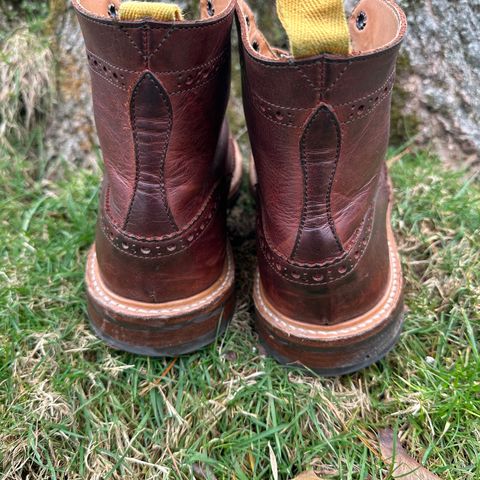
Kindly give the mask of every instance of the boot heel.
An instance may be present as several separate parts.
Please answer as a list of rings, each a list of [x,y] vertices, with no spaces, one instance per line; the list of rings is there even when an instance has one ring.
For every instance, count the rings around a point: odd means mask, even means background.
[[[223,333],[233,314],[235,305],[233,257],[230,248],[222,274],[210,288],[189,298],[158,304],[140,302],[118,296],[107,288],[102,281],[97,263],[95,250],[93,247],[88,256],[86,275],[89,319],[95,334],[113,348],[132,353],[155,357],[166,356],[176,356],[197,350],[213,342],[217,336]]]
[[[395,345],[400,335],[403,322],[403,282],[399,254],[389,221],[387,229],[390,261],[390,272],[387,290],[379,302],[370,310],[362,315],[337,325],[326,326],[309,324],[287,317],[274,308],[264,295],[259,274],[257,272],[254,289],[254,298],[257,320],[257,329],[261,340],[267,351],[282,364],[294,364],[308,368],[321,375],[332,376],[348,374],[373,364],[385,356]]]

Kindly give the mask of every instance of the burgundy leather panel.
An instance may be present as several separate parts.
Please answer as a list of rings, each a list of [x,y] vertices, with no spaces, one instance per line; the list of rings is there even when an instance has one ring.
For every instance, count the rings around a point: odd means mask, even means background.
[[[394,70],[397,57],[400,45],[395,45],[383,51],[362,56],[345,58],[341,59],[325,58],[325,85],[327,90],[325,93],[325,100],[331,104],[337,106],[347,103],[358,102],[364,97],[375,91],[381,89]],[[346,120],[343,117],[341,121]]]
[[[102,215],[100,219],[100,225],[105,235],[110,241],[113,247],[127,254],[145,258],[157,258],[170,255],[174,253],[178,253],[186,249],[203,234],[206,228],[213,220],[217,215],[217,213],[222,207],[224,185],[222,183],[217,185],[213,189],[195,217],[187,224],[180,229],[172,233],[160,236],[155,236],[137,235],[125,232],[125,230],[114,223],[108,215]],[[109,206],[106,199],[105,207]],[[105,191],[108,193],[108,187]]]
[[[130,26],[107,20],[100,20],[86,15],[77,11],[77,15],[83,35],[87,51],[92,53],[106,62],[126,71],[137,71],[144,66],[144,61],[142,49],[144,34],[144,30],[135,26]]]
[[[292,259],[302,262],[316,263],[320,255],[324,258],[335,257],[342,253],[343,249],[337,234],[334,222],[331,215],[330,200],[331,191],[340,154],[342,141],[340,127],[335,115],[328,106],[322,104],[312,116],[304,130],[300,143],[302,169],[303,167],[304,193],[302,217],[294,250],[292,254]]]
[[[344,277],[355,268],[359,259],[364,255],[369,243],[371,236],[373,224],[373,208],[371,208],[365,220],[355,233],[350,251],[343,253],[337,257],[314,264],[295,261],[290,258],[286,257],[276,250],[275,246],[269,243],[263,233],[263,229],[261,219],[259,215],[257,234],[259,247],[269,266],[287,279],[297,283],[319,286],[338,280]]]
[[[180,224],[190,220],[205,199],[218,177],[225,174],[225,160],[227,152],[228,129],[224,128],[222,132],[229,92],[230,78],[230,54],[225,54],[217,65],[216,73],[207,78],[206,82],[191,90],[185,90],[180,93],[170,95],[174,113],[175,131],[171,139],[165,167],[166,188],[170,207],[175,220]],[[192,146],[187,150],[186,145]]]
[[[264,209],[263,216],[266,235],[274,240],[279,250],[286,255],[291,255],[294,246],[302,212],[302,203],[298,201],[298,193],[303,199],[303,175],[300,162],[295,161],[299,156],[299,148],[298,139],[301,132],[300,128],[283,125],[262,113],[254,95],[250,84],[245,74],[243,90],[244,94],[244,107],[254,159],[258,177],[258,194],[261,199],[259,203],[268,207]],[[309,112],[303,112],[306,121]],[[269,196],[264,198],[264,192]]]
[[[149,50],[152,54],[150,61],[150,69],[156,72],[172,72],[179,73],[183,71],[188,74],[193,66],[197,66],[220,55],[226,49],[226,41],[230,39],[230,35],[232,20],[232,7],[224,16],[215,20],[204,21],[200,23],[193,23],[184,22],[166,25],[166,28],[156,28],[152,23],[150,27],[152,32]],[[179,46],[188,46],[188,55],[178,55]],[[162,50],[163,56],[156,55]]]
[[[189,225],[184,227],[180,232],[158,238],[135,237],[108,224],[108,218],[103,220],[104,211],[100,214],[97,227],[96,243],[97,257],[103,281],[114,293],[127,298],[150,303],[162,303],[191,296],[206,289],[216,281],[223,270],[226,252],[226,205],[227,187],[225,181],[211,193],[212,199],[201,211],[198,217]]]
[[[115,222],[122,225],[126,218],[131,198],[133,194],[136,173],[135,164],[135,152],[131,130],[128,99],[125,91],[113,86],[91,69],[92,94],[95,99],[93,104],[96,126],[105,165],[105,176],[110,186],[110,206],[109,213]]]
[[[390,119],[390,90],[387,96],[378,102],[376,109],[369,114],[362,117],[355,113],[356,117],[353,122],[342,124],[343,138],[343,148],[338,164],[337,173],[333,182],[331,197],[331,203],[333,219],[341,242],[347,249],[357,227],[364,219],[368,209],[373,201],[377,186],[378,176],[383,166],[388,144]],[[354,169],[355,175],[347,174]],[[383,125],[382,129],[377,127]]]
[[[315,104],[318,98],[318,85],[312,84],[311,75],[306,75],[310,71],[321,72],[323,68],[322,62],[315,62],[310,65],[300,62],[293,63],[289,62],[275,62],[267,60],[260,60],[252,55],[242,47],[245,76],[251,87],[253,93],[273,104],[294,109],[303,108],[308,110],[312,108]],[[275,88],[272,88],[272,80],[275,84]],[[321,73],[319,73],[314,76],[321,76]],[[300,90],[302,95],[297,95]]]
[[[133,195],[124,226],[124,230],[135,235],[150,236],[160,236],[178,230],[168,206],[164,178],[164,164],[172,127],[172,115],[170,103],[166,93],[156,78],[151,73],[147,73],[137,82],[132,94],[130,108],[136,159],[136,175]]]

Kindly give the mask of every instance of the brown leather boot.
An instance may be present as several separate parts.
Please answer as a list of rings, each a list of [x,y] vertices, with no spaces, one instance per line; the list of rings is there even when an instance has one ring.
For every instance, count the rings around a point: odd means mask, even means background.
[[[86,276],[89,315],[94,331],[111,346],[134,353],[156,356],[186,353],[208,344],[224,329],[234,310],[234,265],[226,234],[227,197],[234,195],[240,184],[241,162],[238,148],[230,136],[225,117],[230,78],[230,37],[234,8],[234,0],[202,0],[200,19],[195,21],[182,20],[180,9],[155,3],[142,3],[140,10],[130,2],[103,0],[73,0],[83,32],[91,74],[95,119],[106,169],[101,196],[96,241],[88,257]]]
[[[297,60],[287,52],[271,48],[256,26],[250,8],[241,0],[237,7],[243,74],[244,105],[258,180],[258,272],[254,289],[258,332],[268,351],[282,362],[298,362],[324,375],[344,374],[364,367],[384,356],[395,343],[401,330],[403,306],[401,266],[390,221],[392,193],[384,160],[389,140],[390,104],[397,54],[406,29],[405,14],[391,0],[361,0],[348,23],[352,52],[346,56],[327,54]]]

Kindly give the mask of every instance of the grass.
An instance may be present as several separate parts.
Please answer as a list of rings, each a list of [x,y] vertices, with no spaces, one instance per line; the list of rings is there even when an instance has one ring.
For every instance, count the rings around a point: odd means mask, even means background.
[[[99,178],[96,173],[67,167],[64,179],[56,184],[43,177],[41,163],[33,163],[22,148],[0,150],[1,191],[0,204],[0,462],[4,479],[212,478],[225,479],[274,479],[272,465],[277,464],[279,479],[289,479],[310,467],[330,479],[390,479],[388,468],[378,458],[376,432],[386,425],[398,430],[410,453],[444,479],[480,479],[478,445],[480,440],[479,313],[480,283],[480,185],[471,172],[445,170],[435,158],[425,153],[406,154],[391,165],[396,191],[395,224],[403,256],[408,311],[404,332],[397,348],[385,360],[361,372],[339,379],[324,379],[282,366],[263,356],[252,327],[251,285],[254,266],[254,206],[245,189],[231,216],[230,227],[237,261],[239,302],[235,317],[225,336],[203,351],[182,358],[154,360],[111,351],[92,335],[86,321],[83,274],[85,254],[93,239]]]
[[[34,127],[51,112],[54,99],[54,86],[56,81],[54,71],[54,59],[50,46],[51,38],[45,38],[42,31],[42,21],[30,18],[41,4],[31,6],[22,18],[18,18],[12,13],[27,6],[22,3],[15,9],[8,9],[0,2],[0,145],[12,148],[12,143],[26,141]],[[13,18],[9,20],[13,25],[3,24],[9,15],[2,16],[2,9],[10,11]],[[43,17],[37,12],[38,19]]]
[[[292,368],[285,368],[264,356],[253,329],[251,291],[255,260],[255,207],[245,184],[238,206],[230,213],[229,226],[237,264],[238,310],[225,336],[203,351],[182,358],[153,360],[110,350],[90,332],[86,319],[83,272],[86,253],[93,240],[100,173],[59,163],[55,183],[48,174],[43,124],[52,106],[52,56],[40,31],[49,12],[44,1],[35,6],[23,1],[25,26],[1,33],[2,51],[0,101],[0,319],[0,477],[6,480],[29,479],[263,479],[276,478],[287,480],[310,468],[328,480],[392,479],[391,472],[378,455],[377,431],[387,426],[397,431],[408,451],[444,480],[480,479],[480,356],[480,183],[473,170],[448,170],[429,153],[391,154],[391,170],[396,189],[394,224],[401,248],[406,285],[407,320],[399,345],[385,360],[357,374],[335,379],[323,379]],[[239,66],[234,62],[234,81],[230,115],[233,128],[244,141],[246,137],[239,96]],[[267,24],[273,8],[258,2],[272,37],[280,41],[281,34]],[[8,14],[0,22],[15,23]]]

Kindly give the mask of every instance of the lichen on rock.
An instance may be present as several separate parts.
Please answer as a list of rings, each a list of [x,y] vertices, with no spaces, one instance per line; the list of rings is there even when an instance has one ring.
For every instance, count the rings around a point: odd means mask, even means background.
[[[421,125],[420,132],[422,141],[431,143],[439,154],[447,161],[463,161],[467,158],[478,161],[480,154],[480,37],[478,33],[478,22],[480,18],[480,0],[458,0],[454,2],[447,0],[401,0],[400,3],[405,10],[409,24],[409,28],[404,51],[408,58],[411,72],[401,72],[401,85],[407,95],[405,106],[405,114],[415,114]]]

